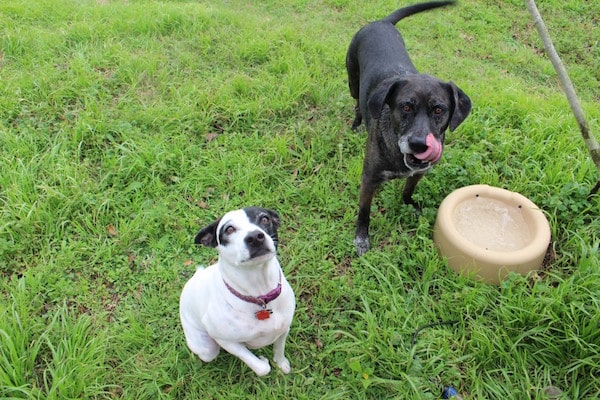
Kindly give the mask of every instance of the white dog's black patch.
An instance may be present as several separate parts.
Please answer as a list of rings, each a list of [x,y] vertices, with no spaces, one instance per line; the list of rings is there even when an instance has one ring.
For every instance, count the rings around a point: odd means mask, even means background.
[[[263,229],[271,238],[276,249],[278,242],[277,230],[280,225],[279,215],[275,211],[258,207],[247,207],[237,211],[235,213],[244,212],[248,223],[255,225]],[[199,231],[195,238],[195,243],[204,245],[210,247],[216,247],[219,245],[226,246],[230,243],[229,236],[235,232],[235,228],[232,224],[227,224],[231,218],[225,221],[221,218]]]

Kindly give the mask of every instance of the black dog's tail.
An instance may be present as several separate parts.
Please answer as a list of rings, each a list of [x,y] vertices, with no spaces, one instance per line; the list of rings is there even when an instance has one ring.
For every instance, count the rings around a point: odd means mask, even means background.
[[[421,3],[412,5],[404,8],[399,9],[395,11],[391,14],[383,19],[382,21],[390,23],[394,25],[404,18],[417,13],[431,9],[441,7],[448,5],[452,5],[456,3],[455,1],[435,1],[433,2]]]

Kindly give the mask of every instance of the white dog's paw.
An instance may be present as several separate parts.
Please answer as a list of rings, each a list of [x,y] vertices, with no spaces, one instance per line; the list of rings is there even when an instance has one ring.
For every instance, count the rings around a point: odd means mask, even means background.
[[[249,365],[252,370],[259,376],[264,376],[268,374],[270,372],[271,368],[268,359],[262,356],[260,356],[258,361],[257,359],[253,365]]]
[[[280,359],[274,359],[274,360],[276,364],[281,370],[283,373],[288,374],[289,374],[291,370],[291,366],[289,361],[287,358],[283,357]]]

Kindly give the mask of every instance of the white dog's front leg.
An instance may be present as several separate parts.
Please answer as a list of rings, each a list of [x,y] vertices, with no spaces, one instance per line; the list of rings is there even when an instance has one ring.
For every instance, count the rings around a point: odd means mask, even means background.
[[[288,374],[291,370],[291,366],[289,360],[285,356],[285,344],[288,332],[286,332],[279,337],[273,344],[274,360],[277,366],[281,369],[283,373]]]
[[[259,376],[263,376],[269,373],[271,368],[268,360],[262,357],[258,357],[251,352],[246,346],[240,343],[217,341],[221,347],[231,354],[236,356],[244,362]]]

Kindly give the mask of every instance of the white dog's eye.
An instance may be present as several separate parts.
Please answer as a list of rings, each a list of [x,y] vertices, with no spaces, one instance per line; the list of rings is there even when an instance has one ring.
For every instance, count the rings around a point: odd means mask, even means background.
[[[265,216],[262,216],[260,220],[260,224],[262,225],[266,225],[268,224],[270,220],[269,217]]]
[[[230,225],[225,228],[225,233],[229,235],[233,234],[236,230],[233,226]]]

